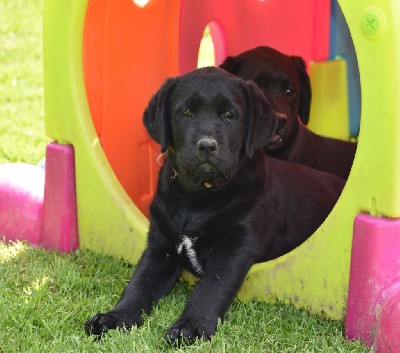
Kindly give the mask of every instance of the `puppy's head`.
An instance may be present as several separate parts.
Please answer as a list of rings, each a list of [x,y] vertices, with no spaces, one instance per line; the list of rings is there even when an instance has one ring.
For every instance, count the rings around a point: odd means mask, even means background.
[[[247,82],[218,68],[209,67],[196,70],[176,78],[168,79],[151,100],[143,116],[143,122],[151,137],[160,144],[163,152],[168,150],[168,157],[172,161],[181,185],[188,190],[206,190],[219,189],[229,182],[235,175],[243,158],[252,158],[255,151],[260,149],[277,137],[275,133],[278,121],[275,113],[271,108],[267,99],[254,82]]]
[[[283,113],[279,121],[278,134],[281,138],[270,144],[266,149],[273,150],[280,148],[282,144],[291,134],[299,117],[303,124],[307,124],[309,118],[311,98],[311,89],[309,77],[306,71],[306,65],[303,59],[297,56],[288,56],[270,47],[261,46],[242,53],[240,55],[227,57],[220,67],[227,71],[244,79],[254,81],[261,89],[264,94],[268,96],[274,110]]]

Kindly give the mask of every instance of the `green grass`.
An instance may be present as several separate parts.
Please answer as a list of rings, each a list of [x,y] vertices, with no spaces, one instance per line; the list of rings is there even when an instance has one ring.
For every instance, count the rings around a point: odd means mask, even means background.
[[[143,326],[128,332],[111,332],[100,342],[95,342],[83,333],[83,322],[95,312],[109,310],[116,302],[134,268],[125,262],[88,251],[80,250],[72,254],[62,254],[35,249],[21,243],[5,244],[0,242],[0,353],[32,352],[163,352],[169,349],[162,339],[163,334],[181,312],[190,289],[181,281],[171,294],[162,300],[145,320]],[[45,146],[48,141],[44,133],[43,118],[43,81],[41,28],[43,0],[0,0],[0,163],[20,161],[35,164],[44,156]],[[280,352],[368,352],[366,348],[358,342],[349,342],[343,338],[343,323],[327,320],[296,309],[290,305],[251,302],[246,304],[235,301],[212,341],[207,343],[198,342],[192,347],[182,348],[181,352]]]
[[[84,334],[82,326],[85,320],[94,313],[107,310],[116,302],[126,282],[130,278],[133,268],[127,263],[113,258],[87,251],[80,250],[73,254],[62,254],[35,249],[21,243],[6,245],[0,243],[0,332],[0,352],[163,352],[169,348],[161,339],[164,333],[182,311],[186,297],[190,290],[185,283],[180,282],[169,296],[161,300],[150,315],[145,318],[143,326],[128,332],[111,332],[101,342],[95,342]],[[246,304],[235,301],[212,341],[207,343],[197,342],[194,346],[181,349],[186,352],[297,352],[368,352],[360,343],[347,341],[342,338],[343,324],[311,315],[304,311],[295,309],[290,305],[251,302]]]
[[[42,10],[43,0],[0,0],[0,7],[0,149],[0,163],[18,161],[35,164],[44,156],[47,139],[44,132],[43,94],[43,68],[42,45]]]

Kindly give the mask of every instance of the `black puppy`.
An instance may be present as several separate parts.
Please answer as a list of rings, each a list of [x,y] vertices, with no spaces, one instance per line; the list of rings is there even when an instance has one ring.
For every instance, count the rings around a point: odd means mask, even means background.
[[[171,290],[184,268],[201,278],[193,290],[180,317],[166,333],[165,339],[172,343],[192,342],[197,338],[210,339],[216,329],[218,319],[222,318],[240,287],[252,264],[275,258],[298,246],[318,228],[333,207],[345,183],[336,176],[311,169],[301,165],[270,158],[262,151],[265,142],[273,139],[278,119],[266,98],[252,81],[247,82],[218,68],[203,68],[167,81],[152,98],[144,114],[144,123],[151,137],[160,144],[163,152],[167,151],[167,158],[160,171],[158,189],[150,208],[150,226],[147,246],[130,281],[116,306],[106,314],[97,314],[84,323],[87,334],[101,335],[111,329],[141,325],[143,312],[148,313],[153,305]]]
[[[266,149],[269,155],[279,159],[297,162],[311,167],[315,169],[332,173],[346,180],[351,169],[357,144],[320,136],[310,131],[303,125],[308,123],[310,110],[311,96],[311,87],[304,60],[297,56],[288,56],[270,47],[261,46],[242,53],[233,57],[227,57],[220,67],[246,80],[253,80],[269,98],[274,111],[285,113],[280,116],[278,131],[279,138],[269,143]]]

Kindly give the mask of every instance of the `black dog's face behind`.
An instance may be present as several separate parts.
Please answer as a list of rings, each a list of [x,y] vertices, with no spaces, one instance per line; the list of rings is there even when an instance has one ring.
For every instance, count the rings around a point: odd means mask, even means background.
[[[275,131],[277,119],[256,85],[250,82],[246,83],[242,80],[220,69],[214,67],[196,70],[180,77],[168,80],[153,98],[144,115],[144,122],[152,138],[161,144],[162,151],[167,151],[173,162],[176,176],[183,187],[189,191],[214,190],[220,189],[230,181],[237,171],[241,156],[245,154],[250,157],[255,150],[262,147]],[[265,132],[261,137],[256,134],[260,131]],[[256,115],[265,119],[252,119]]]
[[[293,125],[297,123],[297,116],[299,116],[303,124],[307,124],[309,119],[311,96],[311,87],[304,60],[300,57],[294,56],[288,56],[270,47],[263,46],[252,49],[234,57],[228,57],[220,67],[229,72],[238,76],[245,80],[252,80],[258,85],[265,95],[269,96],[271,105],[274,110],[283,114],[279,122],[278,133],[282,140],[288,138],[293,129]],[[279,148],[280,144],[276,142],[275,146],[269,146],[268,149]]]
[[[347,179],[351,169],[356,149],[356,144],[350,142],[329,138],[315,134],[301,124],[308,124],[311,102],[311,87],[304,60],[297,56],[288,56],[270,47],[262,46],[247,51],[235,56],[228,57],[220,67],[233,74],[245,80],[251,80],[256,83],[268,100],[273,110],[280,114],[278,127],[276,132],[278,136],[264,145],[264,150],[271,156],[283,160],[299,163],[320,171],[331,173],[345,180]]]

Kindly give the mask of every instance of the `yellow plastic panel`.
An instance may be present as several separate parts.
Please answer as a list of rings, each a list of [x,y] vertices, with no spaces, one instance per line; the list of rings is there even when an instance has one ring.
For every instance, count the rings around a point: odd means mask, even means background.
[[[349,140],[350,137],[349,124],[347,80],[347,67],[345,59],[338,59],[320,62],[312,62],[310,66],[310,75],[312,90],[312,101],[308,128],[312,131],[320,135],[345,140]]]

